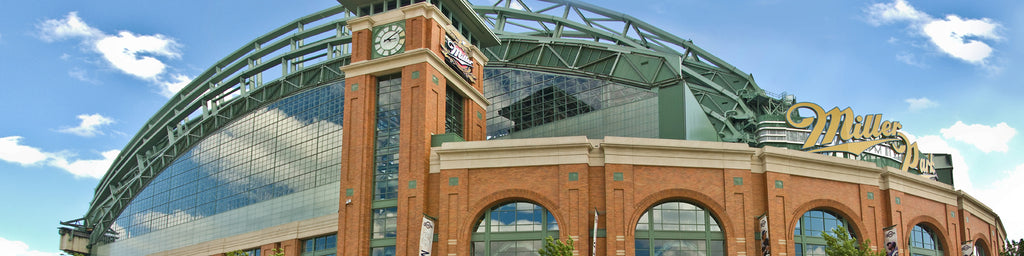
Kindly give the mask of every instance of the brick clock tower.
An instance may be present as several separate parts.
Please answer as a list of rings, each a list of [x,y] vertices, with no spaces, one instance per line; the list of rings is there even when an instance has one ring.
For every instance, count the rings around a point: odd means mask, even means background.
[[[498,44],[497,39],[465,0],[338,0],[357,16],[347,23],[352,32],[352,63],[341,68],[346,77],[343,146],[338,233],[338,255],[359,256],[421,255],[421,239],[433,241],[437,234],[424,230],[424,217],[430,219],[439,216],[437,204],[438,175],[430,176],[430,157],[432,141],[485,140],[485,107],[489,104],[482,93],[482,69],[487,60],[478,48]],[[439,255],[437,242],[432,244],[431,255]],[[433,225],[446,225],[435,221]]]

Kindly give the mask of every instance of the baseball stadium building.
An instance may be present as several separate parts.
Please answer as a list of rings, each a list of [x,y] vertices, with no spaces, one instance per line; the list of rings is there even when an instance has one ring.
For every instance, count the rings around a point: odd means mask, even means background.
[[[902,125],[879,114],[857,115],[852,109],[828,108],[765,91],[747,74],[692,43],[623,13],[572,0],[502,0],[490,6],[472,6],[464,0],[338,0],[340,5],[297,19],[247,43],[200,74],[148,120],[119,155],[97,187],[88,211],[79,219],[62,222],[60,248],[69,253],[96,255],[222,255],[239,251],[254,255],[320,256],[461,255],[536,255],[547,237],[574,241],[575,255],[824,255],[824,235],[842,229],[879,252],[897,248],[896,255],[954,255],[966,250],[985,256],[998,254],[1006,235],[998,214],[954,186],[950,154],[924,154],[900,132]]]

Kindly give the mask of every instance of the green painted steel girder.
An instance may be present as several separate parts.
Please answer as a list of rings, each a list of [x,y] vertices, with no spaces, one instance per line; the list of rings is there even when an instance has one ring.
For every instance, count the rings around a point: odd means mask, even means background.
[[[178,157],[208,135],[227,124],[235,118],[300,90],[343,78],[339,67],[350,63],[348,48],[351,43],[351,36],[346,27],[348,18],[336,19],[308,29],[306,25],[345,13],[345,8],[337,6],[295,20],[256,39],[230,54],[198,76],[180,91],[145,124],[116,159],[97,187],[94,198],[86,215],[83,228],[93,230],[90,239],[92,243],[98,242],[123,210],[146,185]],[[266,83],[261,80],[267,71],[276,68],[282,70],[279,78]],[[275,56],[269,56],[283,49],[286,51]],[[306,43],[309,38],[316,41]]]
[[[767,96],[756,84],[751,76],[688,41],[627,15],[589,4],[570,0],[542,0],[529,2],[521,0],[501,0],[490,6],[478,6],[474,8],[495,31],[504,44],[484,49],[485,54],[490,58],[489,66],[565,72],[597,77],[647,89],[675,85],[681,79],[688,84],[723,141],[755,143],[756,117],[776,109],[762,106],[779,100]]]
[[[779,110],[778,100],[767,96],[756,84],[752,77],[693,44],[629,16],[585,3],[567,0],[544,0],[529,5],[521,0],[500,0],[492,6],[474,6],[474,10],[491,28],[503,44],[483,49],[490,61],[488,67],[510,67],[543,71],[553,71],[596,77],[646,89],[652,89],[686,83],[723,141],[753,142],[755,116]],[[338,68],[350,62],[351,35],[346,26],[348,18],[344,7],[336,6],[295,20],[248,43],[216,63],[194,79],[146,122],[116,159],[96,188],[94,198],[84,219],[83,229],[100,231],[91,233],[91,243],[99,241],[128,204],[166,167],[197,143],[236,118],[300,90],[344,78]],[[279,77],[267,82],[262,81],[271,69],[281,69]],[[315,21],[323,24],[308,28]]]

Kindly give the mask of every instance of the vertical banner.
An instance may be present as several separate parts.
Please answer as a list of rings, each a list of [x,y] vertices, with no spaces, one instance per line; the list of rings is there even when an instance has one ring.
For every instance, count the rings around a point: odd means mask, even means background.
[[[896,229],[896,225],[894,225],[883,229],[885,245],[886,253],[887,256],[895,256],[899,255],[898,236]]]
[[[420,238],[420,246],[419,244],[420,251],[419,256],[430,256],[432,251],[432,244],[434,227],[434,223],[432,219],[425,215],[422,222]]]
[[[598,210],[599,209],[595,208],[594,223],[592,237],[592,256],[596,256],[597,246],[597,237],[598,217]]]
[[[973,246],[972,241],[966,241],[962,243],[961,247],[962,255],[965,256],[973,256],[975,251]]]
[[[762,256],[771,256],[771,243],[769,237],[768,216],[765,214],[758,218],[760,228],[761,240],[761,246]]]

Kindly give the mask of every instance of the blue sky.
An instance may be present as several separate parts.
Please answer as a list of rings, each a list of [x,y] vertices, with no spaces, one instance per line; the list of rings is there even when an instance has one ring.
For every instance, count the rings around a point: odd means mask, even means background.
[[[852,107],[858,114],[883,113],[886,119],[902,121],[905,131],[915,136],[923,151],[955,153],[956,187],[974,195],[1000,214],[1011,238],[1024,238],[1024,211],[1016,195],[1024,195],[1024,161],[1024,143],[1017,134],[1024,121],[1018,114],[1024,103],[1016,98],[1024,94],[1024,44],[1019,43],[1024,32],[1024,3],[1017,1],[742,1],[605,1],[594,4],[634,16],[694,43],[753,76],[764,90],[795,94],[798,100],[815,102],[825,107]],[[0,174],[6,178],[0,192],[7,207],[0,214],[0,251],[17,255],[55,255],[57,251],[56,222],[81,217],[85,212],[99,178],[115,155],[154,112],[168,100],[168,96],[219,59],[253,39],[296,18],[335,5],[336,1],[165,1],[140,4],[135,1],[54,1],[50,2],[0,1],[0,88],[0,114],[7,120],[0,128]]]

